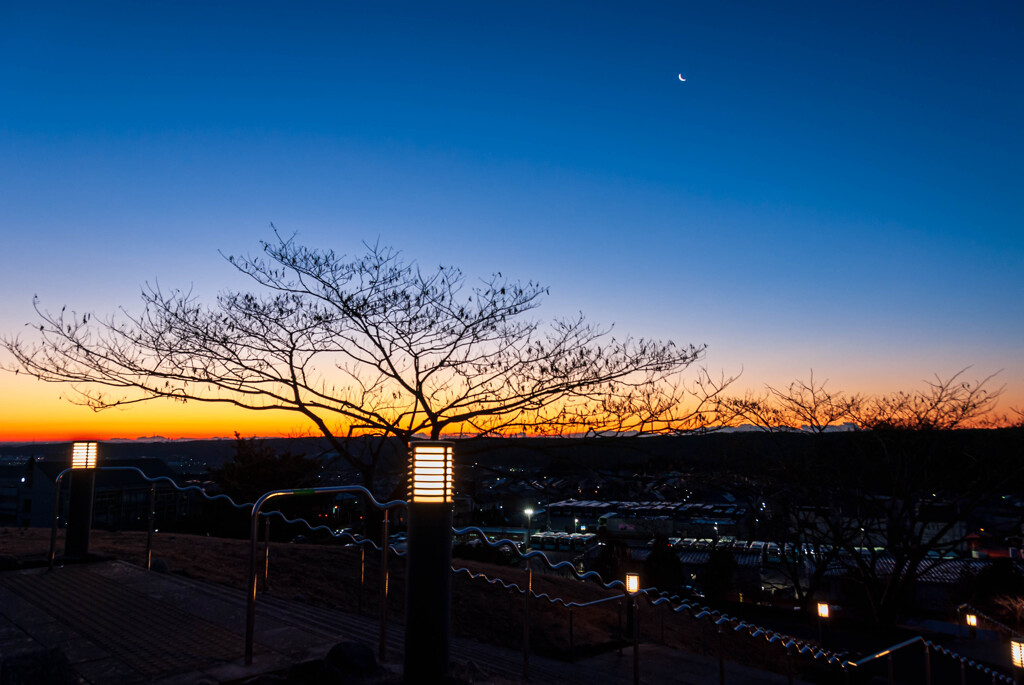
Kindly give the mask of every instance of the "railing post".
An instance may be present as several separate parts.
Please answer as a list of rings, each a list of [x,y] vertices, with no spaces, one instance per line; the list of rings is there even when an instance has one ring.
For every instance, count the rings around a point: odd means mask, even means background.
[[[359,545],[360,553],[360,582],[359,591],[357,599],[357,614],[362,616],[362,608],[365,580],[365,564],[366,560],[365,545],[361,544]]]
[[[720,685],[725,685],[726,681],[725,670],[724,641],[724,630],[721,624],[718,624],[717,629],[719,637],[718,654],[719,652],[719,681]]]
[[[523,678],[528,681],[529,677],[530,628],[529,619],[529,613],[530,601],[532,593],[532,570],[529,559],[527,559],[526,578],[524,597],[523,618]]]
[[[146,558],[146,569],[151,571],[152,555],[152,546],[155,523],[156,493],[156,488],[155,484],[151,484],[149,494],[148,526],[147,533]]]
[[[380,662],[386,662],[386,649],[388,610],[387,604],[389,576],[388,565],[389,561],[388,557],[389,547],[388,543],[389,531],[389,510],[385,509],[383,515],[381,534],[381,546],[379,590],[380,596],[380,616],[379,635],[378,658]]]
[[[624,635],[622,622],[623,606],[623,602],[621,598],[617,601],[618,617],[618,632],[617,634],[618,650],[619,657],[622,655],[622,644]]]
[[[570,663],[575,663],[574,652],[574,616],[573,607],[569,606],[569,657]]]
[[[895,681],[894,672],[894,661],[893,656],[891,653],[887,658],[888,681],[889,685],[894,685]]]
[[[639,634],[640,630],[639,625],[640,620],[639,613],[639,606],[635,592],[632,598],[633,620],[633,659],[634,685],[639,685],[640,681],[639,641]]]
[[[252,664],[255,621],[255,609],[257,586],[256,550],[258,530],[258,520],[261,506],[268,497],[264,495],[254,504],[250,519],[250,553],[249,574],[247,580],[247,596],[245,662],[247,666]]]
[[[265,593],[269,591],[269,566],[270,544],[270,515],[264,516],[264,561],[262,591]]]
[[[930,649],[928,643],[924,642],[925,658],[924,668],[925,676],[925,685],[931,685],[932,681],[931,676],[931,666]]]
[[[59,474],[55,479],[54,496],[53,525],[52,523],[48,570],[48,572],[53,570],[56,550],[56,541],[61,499],[60,485],[63,477],[69,468]]]

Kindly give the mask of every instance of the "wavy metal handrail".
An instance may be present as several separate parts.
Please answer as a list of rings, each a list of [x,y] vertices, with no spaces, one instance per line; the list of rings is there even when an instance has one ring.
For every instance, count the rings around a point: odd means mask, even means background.
[[[452,571],[457,574],[465,574],[472,580],[483,580],[489,584],[500,584],[505,590],[514,591],[521,595],[527,591],[517,583],[507,582],[500,578],[492,578],[484,573],[475,573],[471,569],[463,567],[453,567]],[[575,608],[588,607],[610,601],[621,600],[621,595],[614,595],[589,602],[582,603],[573,601],[568,601],[560,597],[552,597],[546,593],[538,593],[531,590],[531,597],[538,599],[544,599],[553,604],[559,604],[568,608]],[[616,581],[621,585],[621,581]]]
[[[181,485],[168,476],[149,476],[138,467],[128,466],[100,466],[93,469],[95,471],[129,471],[137,473],[143,480],[153,484],[166,483],[179,492],[188,493],[193,491],[209,501],[225,501],[235,509],[252,509],[255,502],[237,503],[227,494],[210,494],[199,485]],[[368,545],[376,551],[380,551],[380,547],[373,540],[347,532],[338,533],[324,525],[314,525],[302,518],[289,518],[279,511],[261,513],[265,517],[277,517],[289,524],[301,524],[307,527],[310,532],[324,532],[336,539],[346,538],[361,546]],[[60,493],[61,479],[73,469],[67,468],[60,472],[55,479],[55,500],[48,567],[52,569],[55,559],[57,530],[59,525]],[[399,556],[404,556],[404,552],[397,551],[393,546],[389,546],[393,553]],[[361,491],[368,492],[360,486],[344,486],[357,488]],[[375,504],[380,504],[370,495]]]
[[[366,497],[371,505],[384,512],[381,546],[374,545],[375,549],[381,551],[382,574],[386,577],[387,553],[394,548],[386,544],[388,524],[388,512],[393,508],[408,505],[405,500],[393,500],[380,503],[366,487],[351,485],[353,486],[333,486],[317,488],[283,489],[265,493],[253,504],[250,520],[250,562],[248,584],[246,622],[245,665],[252,665],[255,622],[256,586],[257,575],[256,564],[256,542],[259,519],[263,505],[270,499],[287,496],[304,496],[335,493],[352,492],[360,493]],[[381,651],[384,645],[387,613],[383,601],[381,611]],[[286,521],[293,522],[278,511],[266,515],[277,514]],[[381,584],[382,596],[386,597],[386,582]],[[345,534],[335,534],[326,527],[320,526],[337,538]]]
[[[1021,633],[1008,626],[980,610],[968,603],[960,604],[956,609],[958,615],[964,612],[965,609],[968,609],[977,616],[983,618],[986,622],[991,624],[1006,633],[1016,638],[1022,637]]]
[[[746,631],[748,636],[754,638],[764,637],[770,644],[779,644],[788,651],[792,650],[801,655],[810,656],[815,660],[823,660],[830,665],[840,667],[844,670],[865,665],[905,647],[920,642],[926,647],[960,662],[963,667],[972,667],[1000,682],[1013,683],[1014,679],[990,667],[963,656],[943,646],[918,636],[855,661],[846,659],[839,653],[824,649],[809,640],[803,640],[732,617],[710,608],[685,600],[677,607],[672,606],[673,599],[678,601],[678,596],[662,597],[652,600],[648,595],[657,588],[646,588],[639,591],[653,606],[667,605],[674,614],[689,610],[693,618],[700,619],[707,618],[720,627],[731,625],[734,632]],[[562,598],[548,599],[552,603],[559,603],[570,608],[588,606],[622,598],[616,595],[589,603],[565,602]],[[514,588],[521,594],[525,591],[516,584],[507,584],[499,579],[486,578],[489,583],[500,582],[506,588]],[[533,593],[534,597],[542,598],[547,596]],[[486,577],[483,573],[471,577]],[[466,569],[457,569],[457,571],[469,571]]]
[[[927,650],[932,649],[961,663],[962,667],[969,666],[977,669],[983,673],[992,677],[993,681],[1012,683],[1016,682],[1012,676],[1008,676],[991,667],[986,666],[935,643],[920,636],[916,636],[880,651],[862,658],[856,661],[846,661],[844,666],[859,667],[870,663],[878,659],[889,656],[893,653],[904,648],[920,642]]]
[[[200,486],[182,486],[169,477],[165,476],[149,476],[138,467],[128,466],[98,466],[90,470],[95,471],[130,471],[139,474],[144,480],[153,484],[164,481],[179,492],[197,492],[210,501],[225,500],[233,507],[239,509],[251,508],[253,503],[238,504],[226,494],[209,495]],[[54,511],[51,535],[48,569],[52,570],[55,558],[57,529],[58,528],[61,499],[60,487],[63,477],[72,471],[72,468],[66,468],[59,473],[55,479]]]
[[[480,536],[483,543],[492,548],[510,547],[520,561],[530,561],[537,558],[541,559],[547,568],[554,571],[567,570],[578,580],[591,580],[595,578],[606,588],[620,587],[625,588],[624,582],[620,580],[606,582],[597,571],[589,571],[582,573],[578,572],[573,564],[568,561],[553,563],[549,560],[544,552],[539,550],[532,550],[524,554],[519,550],[517,541],[506,538],[492,542],[481,528],[472,526],[453,530],[454,535],[464,535],[468,533],[474,533]]]
[[[769,643],[780,643],[788,649],[797,649],[799,653],[812,655],[815,660],[824,659],[828,664],[843,665],[843,658],[836,652],[822,649],[819,645],[749,623],[689,600],[681,600],[677,595],[667,598],[663,596],[652,600],[649,596],[657,588],[647,588],[639,591],[652,606],[665,606],[673,613],[690,612],[691,616],[700,619],[710,615],[719,627],[726,623],[735,624],[734,631],[747,630],[749,635],[758,637],[764,636]],[[535,550],[524,554],[519,551],[517,542],[506,538],[493,542],[487,539],[486,533],[476,526],[452,530],[456,534],[476,533],[485,544],[493,548],[509,546],[521,560],[541,559],[547,568],[554,570],[568,569],[578,580],[590,580],[596,578],[606,589],[626,588],[622,580],[606,581],[595,571],[579,573],[569,561],[553,564],[542,551]],[[500,579],[493,579],[484,574],[475,574],[467,569],[461,568],[452,571],[466,573],[473,579],[483,578],[490,584],[499,583],[507,589],[514,589],[521,594],[525,594],[525,590],[514,583],[507,583]],[[587,605],[567,601],[562,598],[552,598],[546,594],[540,595],[531,591],[531,597],[543,598],[553,604],[560,604],[569,608]],[[622,599],[618,596],[612,596],[598,602]],[[679,602],[678,607],[673,604]]]

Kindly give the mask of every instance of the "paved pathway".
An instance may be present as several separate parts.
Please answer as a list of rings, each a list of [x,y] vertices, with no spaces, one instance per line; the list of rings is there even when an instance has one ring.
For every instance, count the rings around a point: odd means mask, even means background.
[[[58,649],[85,683],[159,683],[163,685],[231,682],[282,669],[291,664],[322,657],[337,642],[348,639],[376,645],[379,625],[375,619],[261,595],[257,604],[255,663],[244,666],[245,592],[175,576],[149,572],[128,563],[118,561],[68,566],[49,573],[42,569],[0,572],[0,659],[9,666],[0,667],[0,682],[10,680],[3,672],[21,656]],[[530,683],[546,683],[627,685],[633,683],[633,661],[629,648],[620,655],[614,652],[571,664],[530,655]],[[646,643],[641,646],[641,682],[646,684],[675,683],[696,685],[718,683],[718,661]],[[455,638],[452,645],[452,661],[475,664],[477,669],[506,682],[522,679],[522,652]],[[762,685],[787,683],[784,676],[727,664],[726,683]],[[402,626],[389,627],[388,664],[397,673],[402,647]]]

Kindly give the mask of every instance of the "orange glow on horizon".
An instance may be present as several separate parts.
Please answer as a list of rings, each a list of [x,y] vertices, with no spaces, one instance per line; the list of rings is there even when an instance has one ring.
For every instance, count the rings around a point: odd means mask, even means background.
[[[281,410],[254,411],[220,403],[156,401],[98,412],[73,404],[62,396],[67,392],[66,386],[42,382],[26,376],[0,372],[0,442],[44,442],[103,441],[114,439],[133,439],[158,436],[170,439],[230,438],[236,432],[248,436],[272,437],[319,436],[319,432],[309,420],[297,414]],[[1024,392],[1008,387],[997,408],[997,413],[1008,413],[1011,407],[1024,408]],[[458,427],[452,427],[441,437],[459,437]],[[741,396],[748,388],[739,386],[731,395]],[[508,434],[519,434],[511,429]]]

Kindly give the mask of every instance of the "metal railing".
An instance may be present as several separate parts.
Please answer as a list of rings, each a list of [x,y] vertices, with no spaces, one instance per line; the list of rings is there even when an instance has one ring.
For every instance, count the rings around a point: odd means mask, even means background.
[[[998,682],[1015,683],[1015,678],[1004,674],[993,668],[970,659],[920,636],[916,636],[902,642],[855,661],[845,661],[844,668],[849,674],[849,668],[867,665],[886,657],[888,664],[888,678],[891,683],[894,679],[893,668],[893,653],[919,643],[924,647],[924,677],[926,685],[931,683],[931,651],[933,650],[960,663],[961,683],[965,685],[967,681],[967,667],[971,667],[990,677],[993,684]]]
[[[394,500],[383,503],[376,500],[370,491],[361,486],[330,486],[332,487],[275,490],[264,494],[253,504],[250,519],[250,557],[247,599],[245,653],[245,665],[252,664],[255,623],[257,569],[256,554],[258,523],[263,505],[270,499],[289,496],[305,496],[334,493],[355,492],[363,494],[374,507],[383,511],[381,545],[377,545],[368,539],[358,539],[347,533],[336,533],[326,526],[311,526],[303,519],[290,519],[279,511],[269,512],[264,516],[278,516],[288,523],[304,523],[313,531],[323,530],[335,538],[348,536],[359,545],[371,545],[381,553],[381,575],[380,589],[381,595],[379,645],[379,659],[384,662],[386,654],[388,573],[387,569],[388,553],[392,546],[388,545],[389,510],[393,508],[408,505],[404,500]],[[266,581],[269,565],[269,541],[264,569],[264,577]]]
[[[151,483],[148,517],[148,529],[146,553],[146,568],[151,569],[152,542],[155,514],[155,487],[157,483],[165,482],[179,492],[197,492],[209,501],[225,500],[233,507],[237,509],[245,509],[253,507],[253,503],[237,504],[229,496],[221,494],[211,495],[207,493],[200,486],[182,486],[178,484],[171,478],[164,476],[151,477],[139,468],[131,466],[101,466],[91,469],[95,471],[128,471],[136,473],[144,480]],[[60,472],[55,479],[54,507],[48,564],[48,570],[52,570],[56,554],[56,540],[60,516],[61,494],[60,490],[63,477],[74,469],[68,468]]]
[[[405,556],[388,543],[389,510],[408,504],[403,500],[378,502],[369,490],[361,486],[341,486],[270,491],[253,503],[238,504],[225,494],[210,495],[200,486],[182,486],[167,476],[150,477],[137,467],[127,466],[96,466],[95,471],[132,471],[151,484],[146,549],[146,568],[151,569],[156,483],[165,483],[180,492],[195,492],[209,501],[223,500],[236,509],[250,509],[250,557],[247,599],[245,663],[251,665],[254,639],[257,569],[256,555],[258,523],[261,516],[269,525],[269,519],[275,516],[290,524],[303,524],[312,532],[323,532],[336,539],[347,538],[361,547],[361,563],[365,565],[365,550],[368,545],[381,554],[379,659],[384,661],[387,625],[388,553]],[[605,581],[597,571],[580,572],[570,561],[552,562],[542,550],[519,551],[519,541],[505,538],[492,542],[480,527],[452,528],[455,535],[476,534],[490,548],[508,547],[527,567],[527,587],[482,573],[476,573],[465,567],[452,567],[453,574],[466,574],[471,580],[483,580],[524,596],[524,676],[528,676],[529,624],[528,603],[530,599],[543,599],[553,605],[560,605],[569,611],[569,647],[571,660],[574,652],[573,610],[591,607],[613,601],[622,602],[625,597],[625,583],[620,580]],[[888,657],[891,681],[893,653],[919,643],[925,648],[924,669],[926,682],[930,682],[932,650],[960,663],[961,683],[966,683],[966,669],[970,667],[990,677],[992,682],[1014,683],[1014,678],[919,636],[856,660],[847,659],[846,654],[824,649],[812,641],[793,637],[728,615],[694,601],[659,591],[655,588],[646,588],[637,592],[653,607],[662,607],[676,616],[685,612],[697,621],[706,618],[723,634],[727,626],[754,639],[762,638],[785,649],[791,665],[793,656],[801,656],[842,669],[849,683],[852,670]],[[313,525],[301,518],[289,518],[279,511],[261,512],[263,505],[270,499],[287,496],[304,496],[355,491],[364,495],[372,505],[383,512],[381,543],[346,532],[337,532],[324,525]],[[567,571],[579,581],[594,581],[606,589],[621,589],[624,593],[586,602],[578,602],[533,591],[531,563],[538,559],[549,571]],[[56,543],[61,501],[61,481],[72,469],[67,467],[55,479],[54,515],[51,533],[48,569],[52,570],[56,554]],[[269,532],[268,528],[263,569],[264,586],[266,590],[269,571]],[[1016,637],[1020,634],[985,615],[985,620]],[[968,605],[960,605],[958,612],[966,608],[983,615]],[[365,572],[364,565],[360,570],[361,583]]]
[[[962,617],[965,613],[971,613],[997,629],[1014,638],[1018,639],[1022,637],[1021,633],[973,606],[967,603],[959,605],[956,609],[957,615]]]
[[[672,614],[688,613],[691,618],[701,620],[706,618],[723,634],[728,626],[733,633],[744,634],[753,639],[765,639],[768,643],[785,649],[790,668],[789,679],[793,679],[792,664],[794,657],[809,658],[833,668],[841,669],[848,682],[853,670],[887,657],[891,658],[893,653],[920,642],[925,650],[924,665],[925,683],[931,683],[931,650],[960,663],[961,683],[966,683],[967,668],[972,668],[991,678],[993,684],[998,682],[1013,683],[1014,679],[989,666],[968,658],[920,636],[914,638],[856,660],[848,659],[845,653],[825,649],[811,640],[798,638],[733,617],[698,602],[661,592],[654,588],[645,588],[637,592],[653,607],[663,607]],[[522,561],[541,560],[548,569],[556,571],[567,570],[578,580],[596,580],[604,588],[625,590],[625,584],[620,579],[607,582],[595,571],[581,573],[568,561],[552,563],[543,551],[535,550],[524,553],[519,550],[519,542],[507,538],[495,541],[489,540],[485,532],[478,527],[452,529],[457,536],[475,532],[486,545],[493,548],[508,547]],[[452,569],[456,574],[462,573],[473,580],[481,580],[525,596],[528,591],[531,598],[547,600],[550,604],[563,606],[569,610],[569,636],[570,660],[573,655],[573,609],[593,606],[611,601],[622,601],[626,595],[615,595],[589,602],[580,603],[532,591],[532,584],[528,578],[529,590],[513,583],[462,567]],[[1014,635],[1018,633],[985,616],[987,620]],[[528,614],[524,610],[524,622],[528,621]],[[724,674],[724,664],[720,664],[720,672]],[[969,607],[963,604],[958,611]],[[524,627],[524,635],[528,635],[528,629]],[[524,643],[524,650],[528,650],[528,643]]]

